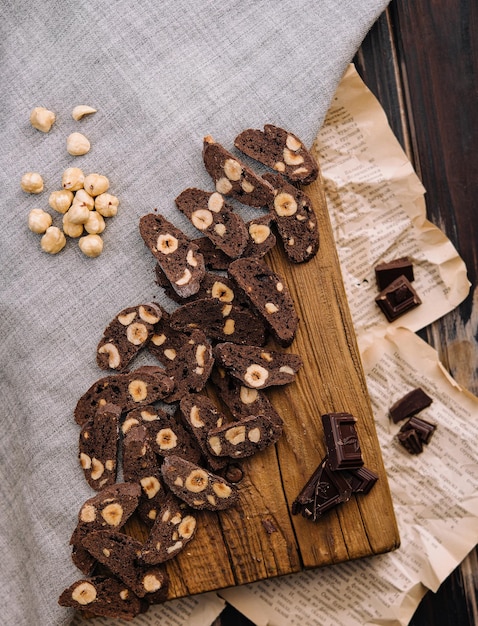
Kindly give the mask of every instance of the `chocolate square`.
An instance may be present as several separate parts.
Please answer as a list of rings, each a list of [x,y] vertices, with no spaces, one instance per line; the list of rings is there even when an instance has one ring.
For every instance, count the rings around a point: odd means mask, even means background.
[[[389,262],[378,263],[375,267],[375,275],[377,284],[379,291],[382,291],[396,279],[403,275],[412,283],[414,279],[414,273],[413,266],[409,258],[405,256],[393,260]]]
[[[402,275],[385,288],[375,299],[378,306],[379,306],[389,322],[393,321],[407,312],[421,304],[421,300],[408,279]]]
[[[362,466],[363,462],[359,440],[355,425],[357,420],[352,414],[345,413],[330,413],[321,416],[322,421],[325,433],[326,444],[328,451],[329,464],[332,470],[345,469],[354,469]]]

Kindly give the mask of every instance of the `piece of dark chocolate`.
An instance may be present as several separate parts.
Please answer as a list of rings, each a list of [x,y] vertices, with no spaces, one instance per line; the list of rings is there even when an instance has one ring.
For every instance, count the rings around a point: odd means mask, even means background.
[[[414,273],[413,266],[409,258],[405,256],[393,260],[389,262],[383,262],[376,265],[374,269],[377,284],[379,291],[382,291],[396,279],[402,275],[404,275],[410,282],[414,282]]]
[[[355,425],[357,420],[354,416],[345,412],[340,413],[329,413],[321,416],[323,426],[325,433],[326,444],[328,451],[328,462],[332,470],[345,469],[353,469],[361,467],[363,464],[360,445]]]
[[[374,299],[390,323],[409,311],[415,308],[421,304],[421,300],[408,279],[403,275],[401,275],[380,292],[380,294]]]
[[[344,474],[352,489],[353,493],[367,494],[378,480],[378,476],[375,472],[363,466],[359,468],[345,471]]]
[[[397,434],[397,438],[400,444],[411,454],[420,454],[423,450],[423,444],[419,434],[413,429],[409,429],[411,430],[402,431]]]
[[[389,414],[393,422],[397,423],[402,420],[417,414],[432,403],[432,398],[425,393],[420,387],[418,387],[407,393],[393,404],[389,410]]]
[[[326,456],[318,466],[300,493],[294,501],[291,509],[293,515],[300,514],[304,517],[315,521],[326,512],[338,505],[349,500],[353,490],[342,472],[337,472],[332,470]]]
[[[416,416],[412,416],[400,429],[400,432],[405,432],[409,430],[415,430],[421,440],[424,444],[428,444],[434,431],[436,430],[436,425],[431,423]]]

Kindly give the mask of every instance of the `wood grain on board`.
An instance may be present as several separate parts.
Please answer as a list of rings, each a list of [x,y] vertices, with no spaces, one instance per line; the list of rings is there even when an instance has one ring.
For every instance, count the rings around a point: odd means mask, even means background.
[[[198,514],[198,532],[182,553],[166,564],[171,580],[169,597],[174,598],[246,583],[392,550],[399,546],[399,537],[363,372],[342,279],[321,181],[319,180],[305,188],[313,203],[319,223],[320,249],[316,257],[307,263],[296,265],[289,263],[279,245],[268,255],[267,261],[283,278],[292,294],[300,321],[296,338],[287,351],[301,354],[304,364],[293,383],[266,392],[285,423],[284,432],[277,445],[243,461],[244,478],[239,484],[239,505],[219,513],[203,511]],[[355,497],[315,522],[291,514],[291,504],[325,455],[325,443],[320,417],[324,412],[350,412],[358,419],[357,428],[365,464],[380,476],[370,494]],[[144,539],[144,529],[130,522],[127,532]]]

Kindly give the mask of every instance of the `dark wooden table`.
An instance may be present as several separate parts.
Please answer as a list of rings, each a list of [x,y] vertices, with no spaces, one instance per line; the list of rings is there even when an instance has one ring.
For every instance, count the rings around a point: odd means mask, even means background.
[[[478,292],[476,288],[478,276],[478,0],[392,0],[389,7],[369,33],[355,59],[356,67],[367,85],[380,101],[395,133],[412,162],[427,191],[426,198],[428,218],[449,237],[466,263],[469,279],[472,284],[469,297],[456,309],[422,331],[420,335],[438,350],[441,361],[459,383],[478,396]],[[410,622],[410,626],[478,626],[478,552],[476,548],[441,586],[437,593],[427,593]],[[214,626],[251,626],[251,622],[228,605]]]

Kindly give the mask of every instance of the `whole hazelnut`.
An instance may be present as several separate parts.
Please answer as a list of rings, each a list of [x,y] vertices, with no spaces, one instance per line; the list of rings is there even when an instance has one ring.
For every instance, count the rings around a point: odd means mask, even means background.
[[[63,249],[66,244],[66,239],[64,234],[59,228],[54,226],[50,226],[42,237],[41,240],[41,248],[46,252],[51,254],[55,254],[59,252]]]
[[[79,189],[76,193],[74,198],[74,202],[79,202],[84,204],[88,207],[89,211],[93,209],[95,204],[95,200],[91,195],[87,193],[85,189]]]
[[[111,217],[116,215],[118,210],[119,200],[116,196],[107,193],[103,193],[96,196],[95,201],[95,209],[104,217]]]
[[[86,256],[94,258],[100,255],[103,249],[103,241],[101,237],[97,234],[89,234],[79,239],[79,245],[80,249]]]
[[[75,132],[70,134],[67,138],[67,150],[70,155],[77,156],[83,155],[89,152],[91,146],[89,140],[82,134],[78,132]]]
[[[82,203],[74,201],[69,210],[68,211],[68,221],[73,224],[85,224],[89,217],[90,211],[86,205]]]
[[[63,214],[69,209],[72,203],[74,195],[72,191],[64,189],[52,192],[49,197],[49,206],[56,211]]]
[[[45,133],[49,132],[56,118],[55,113],[43,107],[36,107],[31,111],[30,118],[30,122],[33,127]]]
[[[41,209],[32,209],[29,214],[28,219],[28,226],[31,231],[35,233],[43,234],[50,227],[52,223],[52,218],[50,214],[46,212]]]
[[[62,187],[73,192],[83,188],[85,177],[83,172],[80,168],[72,167],[65,170],[62,176]]]
[[[70,237],[75,238],[80,237],[83,233],[84,227],[83,229],[83,224],[74,224],[69,221],[68,216],[68,212],[63,215],[63,228],[64,234]]]
[[[105,223],[104,219],[101,214],[94,210],[91,210],[89,214],[88,220],[85,222],[84,227],[86,231],[90,234],[98,234],[104,231],[105,227]]]
[[[36,172],[26,172],[22,177],[21,182],[21,186],[22,190],[28,193],[38,194],[42,192],[44,187],[44,183],[42,178],[40,174]]]
[[[87,192],[92,196],[97,196],[101,194],[106,192],[109,187],[109,181],[107,177],[96,173],[92,173],[85,177],[84,183],[84,187]]]

